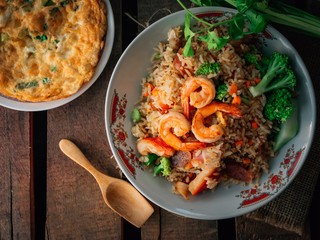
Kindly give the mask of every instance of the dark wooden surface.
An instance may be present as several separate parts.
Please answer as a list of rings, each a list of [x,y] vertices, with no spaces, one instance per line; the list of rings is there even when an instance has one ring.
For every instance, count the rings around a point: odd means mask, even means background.
[[[303,236],[261,222],[248,219],[244,216],[218,221],[203,221],[184,218],[168,212],[154,205],[156,211],[141,229],[135,228],[110,210],[103,202],[98,186],[93,177],[62,154],[58,147],[58,143],[61,138],[71,139],[79,146],[97,169],[114,177],[123,177],[114,160],[107,140],[104,123],[104,112],[105,96],[112,71],[122,52],[134,37],[143,29],[139,27],[123,13],[127,12],[143,24],[151,23],[171,12],[182,10],[175,0],[154,1],[140,0],[135,1],[125,0],[111,0],[116,26],[116,33],[112,54],[106,67],[96,83],[83,95],[67,105],[46,112],[34,113],[17,112],[0,107],[0,148],[1,152],[0,163],[0,240],[5,239],[55,239],[59,240],[70,239],[192,239],[239,239],[320,239],[320,209],[319,204],[320,186],[319,182],[314,195],[309,217],[305,225]],[[320,75],[319,60],[319,40],[290,32],[280,25],[279,30],[289,39],[298,51],[310,72],[315,88],[320,88],[318,79]],[[306,9],[319,14],[319,7],[311,1],[290,1]],[[187,6],[191,6],[189,1],[184,0]],[[158,9],[162,10],[153,15]]]

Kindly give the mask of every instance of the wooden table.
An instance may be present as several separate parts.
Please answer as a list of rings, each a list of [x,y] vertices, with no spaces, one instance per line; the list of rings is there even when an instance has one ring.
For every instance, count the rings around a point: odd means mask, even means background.
[[[0,107],[0,147],[1,151],[0,164],[0,240],[13,239],[46,239],[51,240],[80,239],[320,239],[320,209],[318,205],[320,198],[320,184],[317,185],[305,231],[302,237],[295,234],[264,223],[248,219],[244,216],[220,221],[206,221],[189,219],[177,216],[155,206],[155,212],[145,225],[140,229],[135,228],[110,210],[104,203],[94,178],[62,154],[58,147],[58,143],[61,138],[71,139],[79,146],[95,166],[104,173],[117,177],[123,177],[113,157],[107,141],[104,120],[104,104],[108,84],[112,71],[122,52],[130,42],[142,29],[125,15],[126,11],[143,24],[148,21],[151,23],[168,13],[168,8],[172,13],[182,9],[174,0],[151,1],[143,0],[111,0],[115,17],[116,31],[115,40],[112,53],[108,63],[100,77],[92,87],[80,97],[67,105],[48,111],[31,113],[15,111]],[[319,69],[320,40],[291,32],[282,27],[276,27],[293,43],[309,69],[315,88],[319,89],[320,67]],[[297,1],[299,7],[310,7],[310,1]],[[319,9],[308,8],[316,14],[320,13]],[[163,9],[158,12],[150,19],[151,15],[158,9]],[[183,1],[189,6],[189,1]]]

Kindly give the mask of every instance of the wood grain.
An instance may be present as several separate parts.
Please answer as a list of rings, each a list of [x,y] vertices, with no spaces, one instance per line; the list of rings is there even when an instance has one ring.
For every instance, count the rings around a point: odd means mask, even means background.
[[[31,239],[30,202],[30,152],[29,121],[29,113],[19,112],[0,107],[0,117],[1,121],[0,128],[0,151],[1,155],[0,160],[0,171],[1,175],[0,180],[0,239]]]
[[[192,235],[192,239],[218,239],[217,226],[217,221],[203,221],[185,218],[170,213],[165,210],[155,207],[155,212],[152,216],[141,229],[141,239],[190,239]],[[156,1],[138,0],[138,21],[145,25],[151,24],[161,18],[171,13],[182,10],[182,7],[175,1],[166,0],[162,1]],[[182,1],[186,6],[190,7],[190,1]],[[142,29],[140,26],[140,32]]]
[[[114,177],[119,177],[119,172],[116,168],[115,160],[111,158],[112,154],[107,142],[104,118],[104,108],[105,98],[109,80],[113,69],[120,55],[121,47],[121,39],[120,24],[121,10],[119,1],[113,0],[111,3],[115,17],[116,29],[115,42],[111,56],[106,67],[100,77],[90,89],[80,97],[72,102],[62,107],[48,112],[48,123],[47,184],[47,214],[46,239],[120,239],[121,237],[121,218],[111,210],[107,206],[104,202],[97,184],[92,176],[79,166],[65,156],[59,149],[58,144],[60,139],[64,138],[72,140],[79,147],[94,166],[100,171]]]

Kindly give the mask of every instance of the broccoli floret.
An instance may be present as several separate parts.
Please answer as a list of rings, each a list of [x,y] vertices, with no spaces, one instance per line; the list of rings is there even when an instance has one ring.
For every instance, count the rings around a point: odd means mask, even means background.
[[[223,101],[226,96],[227,96],[228,92],[227,90],[228,88],[226,84],[222,84],[217,87],[216,95],[215,99],[221,101]]]
[[[285,74],[281,75],[274,80],[272,84],[267,89],[267,91],[270,91],[282,88],[287,88],[291,90],[295,90],[294,89],[296,85],[296,78],[292,70],[290,69],[288,69]]]
[[[266,106],[265,104],[264,113],[265,117],[272,121],[275,120],[282,123],[286,121],[289,117],[293,111],[293,107],[291,101],[291,96],[292,98],[290,91],[286,89],[278,89],[273,92],[268,96]]]
[[[268,58],[264,56],[260,57],[256,54],[252,52],[249,52],[244,55],[244,57],[245,59],[248,64],[255,64],[256,68],[260,71],[261,75],[264,75],[269,64],[269,58]]]
[[[148,166],[149,166],[159,158],[159,156],[155,154],[151,153],[152,154],[148,154],[147,157],[148,158],[148,162],[144,163]]]
[[[297,133],[299,128],[298,117],[298,105],[296,101],[292,101],[294,102],[292,104],[294,109],[292,114],[291,115],[285,122],[280,125],[280,130],[275,137],[275,142],[273,148],[274,152],[278,151],[280,148],[294,137],[295,137]]]
[[[206,63],[202,64],[196,72],[195,75],[208,75],[212,73],[217,73],[221,67],[220,63],[216,62],[214,63]]]
[[[158,175],[161,172],[163,176],[167,176],[170,175],[171,169],[170,164],[170,160],[168,158],[164,157],[162,157],[162,158],[159,165],[154,167],[154,175]]]
[[[295,77],[292,77],[293,72],[290,69],[290,67],[288,63],[288,58],[286,55],[275,52],[270,60],[267,71],[258,85],[254,87],[250,87],[249,89],[251,93],[254,97],[258,96],[269,91],[281,88],[288,88],[293,89],[296,83],[296,81]],[[277,76],[279,78],[278,80],[274,80]]]

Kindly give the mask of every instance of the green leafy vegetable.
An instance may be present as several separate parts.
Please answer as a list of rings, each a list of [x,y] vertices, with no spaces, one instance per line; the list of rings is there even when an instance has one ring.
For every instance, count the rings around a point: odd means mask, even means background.
[[[212,0],[189,0],[199,6],[213,6]]]
[[[35,1],[33,0],[25,0],[25,3],[27,4],[31,4]],[[8,0],[8,2],[9,2],[9,1]]]
[[[207,35],[205,36],[201,36],[198,38],[204,42],[207,42],[208,48],[209,50],[214,49],[216,50],[214,51],[218,51],[223,48],[228,41],[229,37],[230,36],[225,36],[221,38],[218,37],[214,31],[209,31]]]
[[[57,68],[58,67],[54,66],[51,68],[51,71],[55,71]]]
[[[15,88],[20,89],[18,90],[22,90],[28,88],[33,88],[38,86],[38,82],[35,80],[34,80],[30,82],[23,82],[16,84]]]
[[[56,39],[54,42],[56,44],[58,44],[60,41]]]
[[[195,73],[195,75],[208,75],[212,73],[217,73],[221,67],[220,63],[216,62],[214,63],[206,63],[202,64],[199,68]]]
[[[245,25],[245,21],[241,14],[238,13],[231,19],[234,20],[229,23],[229,35],[231,39],[238,39],[242,37],[245,34],[243,30]]]
[[[131,116],[132,121],[136,123],[140,121],[141,119],[141,115],[138,109],[134,108],[132,111],[130,116]]]
[[[35,38],[39,40],[43,41],[47,40],[47,36],[43,34],[40,36],[36,36]]]
[[[292,96],[291,95],[290,91],[286,89],[279,89],[274,91],[268,96],[266,106],[265,104],[264,113],[265,117],[272,121],[275,120],[282,123],[286,121],[292,113],[293,109],[291,101]]]
[[[257,32],[262,31],[267,21],[269,21],[285,25],[299,30],[303,33],[305,33],[313,36],[320,37],[320,18],[304,11],[289,5],[277,0],[224,0],[229,4],[236,7],[240,10],[247,8],[247,9],[244,13],[248,18],[250,22],[253,26],[250,26],[250,32]]]
[[[184,6],[180,0],[177,0],[180,5],[187,11],[187,14],[185,18],[185,25],[184,34],[185,38],[187,41],[183,51],[183,56],[185,57],[189,57],[194,56],[194,52],[191,45],[192,39],[196,34],[199,34],[206,31],[208,32],[206,36],[201,36],[199,37],[201,41],[207,42],[209,50],[214,49],[217,51],[224,47],[227,42],[228,42],[229,36],[223,36],[222,38],[218,37],[214,31],[209,31],[214,27],[224,24],[234,22],[235,20],[231,19],[227,20],[217,23],[212,24],[200,18],[199,18],[191,12]],[[208,25],[208,27],[199,31],[194,33],[191,29],[190,27],[190,23],[191,17],[207,25]],[[240,22],[245,17],[241,16],[240,16],[236,19]]]
[[[161,161],[160,159],[160,163],[159,165],[154,167],[154,175],[158,175],[161,172],[163,176],[167,176],[170,175],[171,169],[170,164],[170,160],[168,158],[164,157],[162,157]]]
[[[69,1],[67,0],[63,0],[65,1],[60,2],[60,5],[63,7],[67,6],[69,3]]]
[[[50,6],[55,5],[55,3],[51,0],[45,0],[43,4],[43,6],[47,7]]]
[[[153,154],[148,154],[147,157],[149,161],[145,163],[148,167],[149,166],[156,161],[159,157],[158,155],[151,153]]]
[[[185,19],[185,24],[184,35],[187,41],[185,47],[184,46],[183,56],[188,57],[194,56],[194,52],[191,46],[192,37],[196,34],[192,32],[190,28],[190,22],[191,16],[190,14],[186,14]]]
[[[222,84],[217,87],[216,95],[215,99],[220,101],[224,101],[225,98],[228,94],[228,88],[226,84]]]
[[[255,64],[256,68],[260,71],[261,75],[265,75],[267,69],[270,61],[268,60],[270,59],[264,56],[261,57],[260,55],[252,52],[249,52],[245,54],[244,57],[246,61],[246,63],[251,64]]]
[[[50,83],[51,82],[49,78],[45,77],[46,78],[42,79],[42,82],[44,85]]]

